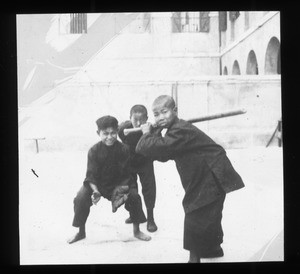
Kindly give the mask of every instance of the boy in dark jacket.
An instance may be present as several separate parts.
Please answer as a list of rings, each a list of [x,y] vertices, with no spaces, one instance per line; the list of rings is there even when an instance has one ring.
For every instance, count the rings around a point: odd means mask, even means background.
[[[244,184],[240,176],[234,169],[224,149],[198,128],[187,122],[178,118],[176,105],[172,97],[167,95],[162,95],[155,99],[152,106],[153,111],[157,128],[155,129],[148,123],[141,126],[143,134],[138,143],[136,148],[136,152],[148,157],[161,161],[174,160],[181,179],[182,184],[185,191],[185,195],[183,199],[183,205],[185,213],[184,228],[184,240],[183,247],[190,252],[189,262],[193,263],[200,262],[200,258],[206,258],[219,257],[223,256],[223,251],[221,247],[223,240],[223,232],[221,224],[223,205],[225,199],[226,193],[242,188]],[[163,138],[160,132],[164,127],[168,130]]]
[[[74,213],[73,226],[79,228],[79,232],[72,238],[68,241],[70,244],[85,238],[86,237],[85,228],[85,224],[89,214],[91,206],[97,204],[102,196],[112,202],[112,211],[116,212],[117,208],[125,203],[125,207],[128,211],[133,222],[133,233],[136,238],[147,241],[152,238],[139,230],[139,224],[145,222],[146,218],[142,210],[141,200],[129,171],[129,151],[127,147],[117,140],[118,120],[111,116],[103,116],[96,121],[98,129],[97,132],[101,140],[91,148],[88,153],[88,159],[86,177],[83,184],[74,200]]]
[[[130,158],[131,174],[134,178],[136,187],[137,187],[137,176],[139,176],[142,187],[142,192],[147,211],[147,230],[150,232],[155,232],[157,229],[154,219],[153,211],[154,209],[156,197],[156,185],[153,164],[153,160],[147,158],[142,155],[136,153],[135,150],[137,144],[141,136],[143,135],[142,132],[135,132],[128,135],[124,135],[124,129],[135,128],[140,127],[140,125],[146,123],[148,118],[147,110],[145,106],[141,105],[136,105],[131,108],[130,113],[130,121],[125,121],[120,125],[118,134],[123,143],[129,145],[130,154]],[[129,223],[133,222],[130,217],[124,222]]]

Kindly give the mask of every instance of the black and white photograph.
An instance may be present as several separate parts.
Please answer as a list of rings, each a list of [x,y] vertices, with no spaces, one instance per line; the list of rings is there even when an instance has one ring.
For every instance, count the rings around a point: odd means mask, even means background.
[[[19,252],[20,265],[52,265],[157,264],[269,262],[281,262],[285,261],[284,246],[284,197],[282,117],[281,48],[281,11],[266,11],[171,11],[156,12],[24,13],[16,15],[18,126]]]

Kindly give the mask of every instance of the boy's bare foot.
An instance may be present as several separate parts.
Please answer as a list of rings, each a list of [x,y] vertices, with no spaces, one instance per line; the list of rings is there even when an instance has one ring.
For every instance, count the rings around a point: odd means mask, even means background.
[[[145,234],[139,230],[140,231],[135,231],[134,233],[134,237],[138,238],[140,240],[147,241],[151,240],[151,237]]]
[[[157,231],[157,227],[154,221],[155,220],[148,220],[147,225],[147,229],[149,232],[153,232]]]
[[[85,233],[80,233],[78,232],[75,236],[68,240],[68,243],[71,244],[80,240],[84,239],[86,237]]]
[[[140,231],[139,226],[139,224],[137,223],[133,223],[133,229],[134,237],[135,237],[140,240],[147,241],[151,240],[151,237],[147,235]]]

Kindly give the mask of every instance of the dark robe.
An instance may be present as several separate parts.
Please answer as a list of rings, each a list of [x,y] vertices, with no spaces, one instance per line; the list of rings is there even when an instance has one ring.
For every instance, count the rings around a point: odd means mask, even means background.
[[[136,148],[136,152],[160,161],[174,160],[181,179],[182,185],[185,191],[185,195],[182,203],[186,214],[185,219],[185,239],[195,239],[195,242],[203,242],[213,228],[219,227],[215,234],[208,236],[212,239],[217,237],[220,238],[217,242],[221,243],[223,235],[222,229],[220,229],[221,216],[225,194],[245,186],[239,174],[236,172],[226,154],[225,150],[202,131],[193,125],[183,120],[176,118],[167,130],[166,135],[162,137],[159,130],[145,134],[140,139]],[[213,244],[213,239],[203,249],[207,250],[208,246]],[[189,231],[194,234],[190,237],[187,235]],[[187,244],[185,241],[184,245],[186,248]],[[208,220],[206,216],[210,216]]]
[[[143,134],[140,132],[134,132],[124,136],[124,129],[129,129],[133,128],[132,121],[125,121],[119,126],[118,135],[121,140],[125,144],[129,146],[130,158],[130,168],[131,174],[134,180],[136,187],[138,187],[137,180],[137,176],[139,176],[142,187],[142,191],[145,203],[147,209],[152,209],[155,207],[156,195],[156,184],[155,177],[154,173],[153,160],[149,158],[135,152],[136,145]]]
[[[105,198],[110,199],[113,191],[116,186],[124,185],[128,185],[130,187],[134,187],[134,183],[130,174],[129,167],[130,169],[129,154],[129,148],[118,141],[117,141],[111,146],[107,146],[101,142],[99,142],[89,149],[88,156],[86,176],[84,183],[85,186],[89,187],[89,183],[95,184],[98,188],[100,192]]]
[[[136,146],[139,140],[143,134],[141,133],[143,132],[134,132],[127,135],[124,135],[124,129],[132,129],[133,127],[131,121],[125,121],[119,126],[118,135],[124,144],[128,145],[130,154],[130,165],[132,169],[137,169],[142,166],[148,162],[154,162],[139,153],[138,155],[135,151]]]
[[[190,212],[205,205],[210,203],[221,196],[224,192],[227,193],[244,187],[244,184],[239,174],[236,172],[226,154],[225,150],[202,131],[193,125],[183,120],[176,118],[174,122],[168,129],[164,137],[157,133],[148,133],[143,135],[140,139],[136,148],[136,152],[160,161],[174,160],[181,179],[182,184],[185,191],[185,195],[183,201],[183,206],[186,213]]]
[[[74,211],[73,226],[78,227],[85,225],[87,219],[92,205],[91,196],[93,192],[90,186],[90,183],[95,184],[103,197],[113,202],[114,197],[113,193],[119,186],[129,186],[128,197],[125,203],[125,209],[129,211],[130,216],[134,223],[142,223],[146,221],[146,218],[142,209],[142,202],[129,169],[129,148],[125,145],[118,141],[117,141],[111,146],[107,146],[101,142],[99,142],[90,149],[88,153],[88,159],[86,176],[82,186],[74,199]]]

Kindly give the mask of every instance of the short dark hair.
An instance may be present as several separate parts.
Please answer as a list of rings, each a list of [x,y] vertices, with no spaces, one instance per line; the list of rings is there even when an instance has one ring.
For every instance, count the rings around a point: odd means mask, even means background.
[[[101,130],[111,127],[115,129],[118,129],[118,121],[115,117],[107,115],[107,116],[100,117],[96,122],[99,131],[100,130]]]
[[[168,108],[172,108],[176,107],[176,105],[175,101],[173,97],[169,95],[161,95],[157,97],[154,101],[152,105],[152,106],[156,104],[158,104],[162,102],[166,103],[165,104]]]
[[[148,115],[146,107],[143,105],[135,105],[131,108],[130,113],[130,117],[131,117],[133,113],[141,113],[147,116]]]

